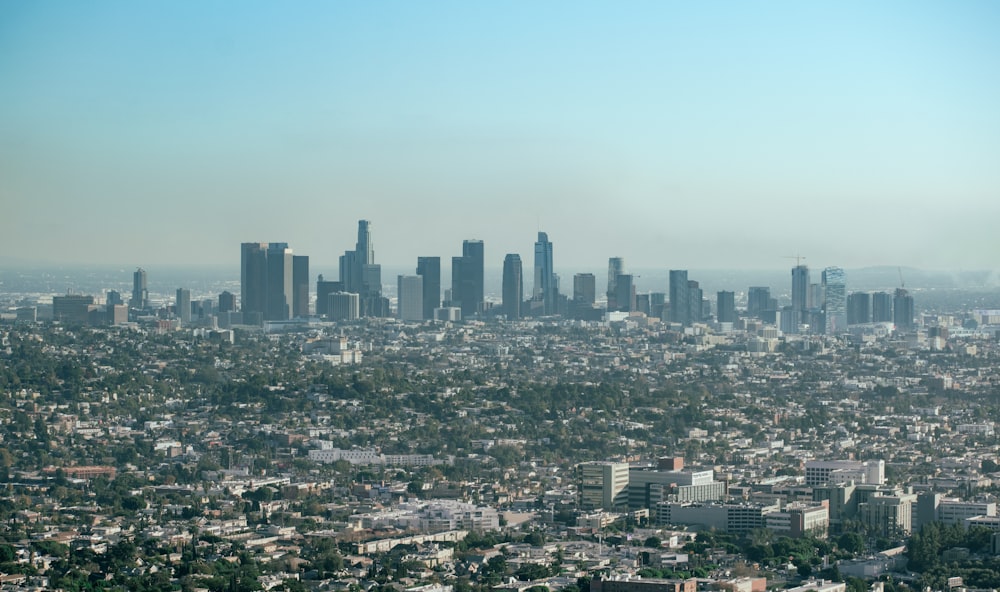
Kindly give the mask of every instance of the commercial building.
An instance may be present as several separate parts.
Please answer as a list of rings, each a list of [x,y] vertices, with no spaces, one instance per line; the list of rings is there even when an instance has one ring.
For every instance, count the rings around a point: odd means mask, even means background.
[[[521,319],[522,313],[523,291],[523,278],[521,257],[517,254],[507,254],[504,260],[502,282],[502,310],[507,320],[513,321]]]
[[[430,320],[434,318],[434,309],[441,307],[441,264],[440,257],[422,256],[417,258],[417,264],[416,273],[423,278],[423,319]]]
[[[398,317],[404,321],[420,321],[424,319],[423,290],[423,278],[419,275],[405,276],[407,275],[399,275],[397,279],[398,313]]]
[[[581,507],[585,509],[623,510],[628,507],[629,466],[627,463],[607,462],[587,462],[580,465],[581,483]]]

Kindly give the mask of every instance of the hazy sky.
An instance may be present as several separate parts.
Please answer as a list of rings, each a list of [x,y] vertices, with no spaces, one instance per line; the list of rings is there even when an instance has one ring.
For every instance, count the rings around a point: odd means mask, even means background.
[[[556,271],[602,267],[610,256],[624,256],[631,266],[762,269],[790,267],[785,255],[802,254],[810,266],[905,265],[926,268],[1000,269],[1000,1],[626,2],[453,2],[49,1],[0,2],[0,262],[107,263],[148,266],[171,263],[238,263],[240,241],[284,241],[325,268],[354,244],[357,219],[372,219],[377,260],[387,264],[415,263],[416,255],[458,256],[463,238],[484,239],[488,266],[499,266],[506,252],[519,252],[530,267],[536,231],[546,230],[554,244]]]

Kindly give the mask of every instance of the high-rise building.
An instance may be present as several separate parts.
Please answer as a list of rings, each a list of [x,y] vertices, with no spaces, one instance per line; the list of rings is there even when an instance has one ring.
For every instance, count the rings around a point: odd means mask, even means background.
[[[826,335],[834,335],[846,331],[848,326],[847,309],[846,275],[843,269],[839,267],[826,267],[822,273],[823,296],[824,300],[823,309]]]
[[[89,295],[80,295],[68,294],[66,295],[53,297],[53,320],[71,324],[81,324],[85,325],[90,323],[90,313],[99,308],[94,303],[94,297]]]
[[[596,277],[591,273],[579,273],[574,275],[573,298],[574,305],[578,307],[593,307],[596,301]]]
[[[266,252],[267,269],[266,304],[264,310],[264,320],[286,320],[291,318],[293,295],[293,254],[287,243],[269,243]]]
[[[108,307],[120,305],[124,303],[122,298],[121,293],[115,290],[110,290],[107,294],[106,302],[105,303]]]
[[[138,268],[133,274],[133,284],[132,297],[130,303],[131,308],[137,310],[145,310],[149,305],[147,283],[147,273],[143,268]]]
[[[636,298],[636,289],[634,283],[634,277],[630,274],[623,274],[616,277],[616,292],[615,296],[616,310],[624,312],[632,312],[637,309]]]
[[[286,320],[291,318],[293,302],[293,254],[287,243],[254,242],[241,244],[241,309],[244,314],[244,322],[249,324],[263,320]]]
[[[585,462],[580,465],[581,477],[581,484],[580,488],[581,496],[580,505],[586,509],[603,509],[607,511],[622,510],[628,508],[629,467],[628,463],[606,462]]]
[[[224,313],[236,311],[235,300],[235,295],[228,291],[224,291],[218,295],[218,313]]]
[[[795,320],[796,324],[803,322],[804,317],[809,307],[809,270],[807,266],[803,265],[798,265],[792,269],[792,290],[791,288],[792,310],[799,316]]]
[[[330,319],[336,321],[352,321],[358,319],[360,315],[360,301],[358,293],[341,292],[330,294],[328,307]]]
[[[689,285],[688,274],[687,270],[669,270],[669,321],[687,326],[691,324],[690,314],[691,306],[691,293]],[[700,299],[698,303],[700,307]]]
[[[870,293],[862,292],[857,292],[848,295],[847,302],[847,319],[848,325],[870,323],[872,319],[871,310],[872,297]]]
[[[330,295],[339,292],[345,291],[342,281],[327,281],[321,273],[318,278],[317,285],[316,315],[322,317],[330,314],[329,305],[330,307]]]
[[[617,292],[617,278],[625,273],[625,263],[624,258],[618,257],[609,258],[607,281],[607,290],[606,294],[608,311],[615,311],[619,310],[616,300]]]
[[[191,314],[192,310],[191,305],[191,295],[189,289],[179,288],[176,290],[175,309],[176,315],[183,325],[191,324]]]
[[[358,223],[358,233],[355,251],[346,251],[340,258],[340,281],[344,290],[359,295],[361,316],[389,316],[387,301],[382,297],[381,274],[381,266],[375,263],[375,257],[373,243],[371,221],[361,220]]]
[[[769,287],[751,286],[748,290],[747,312],[748,316],[756,318],[761,318],[763,312],[767,310],[771,298]]]
[[[703,291],[697,281],[688,280],[688,298],[689,310],[687,314],[687,321],[684,325],[689,325],[695,323],[702,322],[705,317],[705,309]]]
[[[470,319],[482,314],[484,305],[484,243],[480,240],[464,240],[463,245],[463,256],[452,258],[452,297],[453,305],[461,308],[463,319]]]
[[[507,320],[513,321],[520,319],[522,315],[523,287],[522,261],[518,254],[507,254],[504,260],[502,282],[502,308]]]
[[[423,277],[419,275],[399,275],[397,279],[398,313],[398,317],[404,321],[420,321],[424,319],[423,287]]]
[[[558,295],[553,267],[553,247],[545,232],[538,232],[538,239],[534,246],[534,283],[532,296],[533,300],[542,302],[542,315],[548,315],[556,314]]]
[[[423,278],[423,319],[430,320],[434,318],[434,309],[441,307],[441,274],[440,257],[418,257],[417,264],[416,273]]]
[[[893,322],[893,300],[892,295],[884,292],[877,292],[872,295],[872,322],[878,323],[885,322]]]
[[[896,288],[893,299],[893,320],[896,330],[901,331],[910,331],[915,327],[914,320],[915,309],[914,308],[914,300],[907,290],[902,288]]]
[[[721,323],[726,322],[731,323],[735,323],[736,319],[735,302],[735,294],[731,291],[719,291],[717,294],[717,320]]]
[[[292,270],[292,316],[296,318],[304,318],[309,316],[309,260],[308,256],[293,255]]]

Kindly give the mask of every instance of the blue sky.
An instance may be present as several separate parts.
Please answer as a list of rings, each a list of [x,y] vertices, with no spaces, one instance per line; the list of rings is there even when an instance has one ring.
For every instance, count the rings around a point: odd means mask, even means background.
[[[238,242],[285,241],[320,267],[334,265],[338,254],[353,246],[357,218],[373,220],[377,260],[400,266],[422,255],[456,256],[467,237],[485,240],[487,259],[498,267],[507,251],[529,258],[537,230],[546,230],[555,246],[556,271],[601,267],[614,254],[642,267],[786,268],[786,255],[802,253],[813,266],[903,265],[935,269],[1000,268],[1000,107],[1000,2],[981,2],[130,2],[10,2],[0,3],[0,260],[139,265],[238,262]]]

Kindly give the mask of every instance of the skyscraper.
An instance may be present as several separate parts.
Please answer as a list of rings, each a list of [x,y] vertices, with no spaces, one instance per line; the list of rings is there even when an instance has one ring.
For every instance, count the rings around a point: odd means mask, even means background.
[[[308,256],[293,255],[292,290],[292,316],[296,318],[304,318],[309,316],[309,260]]]
[[[416,273],[423,278],[423,319],[428,320],[433,319],[435,309],[441,307],[441,276],[440,257],[418,257],[417,264]]]
[[[502,282],[502,308],[507,320],[513,321],[522,318],[521,308],[523,297],[523,278],[521,257],[517,254],[507,254],[504,260]]]
[[[148,300],[147,277],[146,271],[142,268],[138,268],[133,274],[133,287],[130,308],[138,310],[143,310],[147,308],[149,304]]]
[[[632,312],[637,309],[636,298],[636,292],[633,275],[629,274],[623,274],[616,277],[616,293],[615,295],[616,309],[622,312]]]
[[[808,309],[809,289],[809,270],[807,266],[803,265],[798,265],[792,269],[792,287],[791,291],[792,307],[793,312],[798,314],[794,322],[797,324],[803,322],[804,316]]]
[[[542,310],[544,315],[556,314],[557,293],[553,268],[553,247],[545,232],[538,232],[538,239],[534,246],[534,282],[532,299],[543,303]]]
[[[870,323],[872,318],[871,313],[871,306],[872,298],[871,294],[864,292],[857,292],[848,295],[847,302],[847,319],[848,325]]]
[[[768,287],[752,286],[748,289],[748,294],[747,315],[753,317],[760,318],[763,312],[768,309],[770,298],[770,290]]]
[[[689,285],[688,274],[687,270],[669,270],[669,321],[681,324],[687,326],[691,324],[690,314],[691,308],[691,293]]]
[[[264,320],[286,320],[291,318],[293,295],[293,253],[286,243],[269,243],[266,252],[267,279],[266,288],[266,304],[264,310]]]
[[[191,320],[191,295],[189,289],[179,288],[176,290],[175,309],[176,315],[184,325],[190,324]]]
[[[370,221],[359,219],[356,247],[354,251],[346,251],[340,258],[340,281],[345,291],[358,294],[359,298],[361,316],[387,316],[389,312],[386,300],[382,297],[381,274],[381,266],[375,263],[375,258],[372,235],[372,226]]]
[[[915,327],[914,322],[914,315],[915,313],[913,297],[909,295],[908,290],[901,288],[896,288],[893,298],[893,320],[896,330],[901,331],[910,331]]]
[[[693,280],[688,280],[688,299],[689,309],[687,315],[687,321],[684,325],[689,325],[703,321],[705,317],[705,306],[703,292],[698,282]]]
[[[735,305],[735,294],[731,291],[719,291],[717,294],[717,319],[720,323],[724,322],[733,323],[736,321]]]
[[[607,302],[607,309],[610,311],[618,310],[618,305],[616,301],[617,289],[617,277],[625,274],[625,265],[624,258],[618,257],[609,258],[607,281],[607,290],[606,294]]]
[[[267,295],[267,281],[268,277],[267,260],[267,254],[268,242],[250,242],[241,244],[241,310],[248,315],[258,314],[262,320],[265,310]],[[250,323],[250,319],[246,318],[245,322]]]
[[[231,312],[236,310],[235,303],[235,295],[228,291],[224,291],[218,295],[218,309],[219,313],[224,313]]]
[[[482,240],[464,240],[463,245],[463,256],[452,258],[452,295],[453,305],[461,308],[463,319],[470,319],[483,312],[484,300],[484,246]]]
[[[244,313],[244,322],[250,324],[264,320],[286,320],[291,318],[293,301],[293,253],[286,243],[242,243],[241,248],[241,309]],[[306,292],[308,299],[308,288]]]
[[[397,279],[398,311],[398,317],[404,321],[420,321],[424,319],[423,291],[423,277],[419,275],[399,275]]]
[[[825,322],[825,335],[834,335],[846,331],[848,326],[847,309],[846,275],[843,269],[838,267],[826,267],[821,274],[824,299],[823,309]]]
[[[589,308],[593,307],[596,301],[596,279],[593,273],[579,273],[574,275],[573,298],[573,302],[575,306]]]
[[[893,300],[892,295],[884,292],[877,292],[872,295],[872,322],[878,323],[885,322],[893,322]]]

